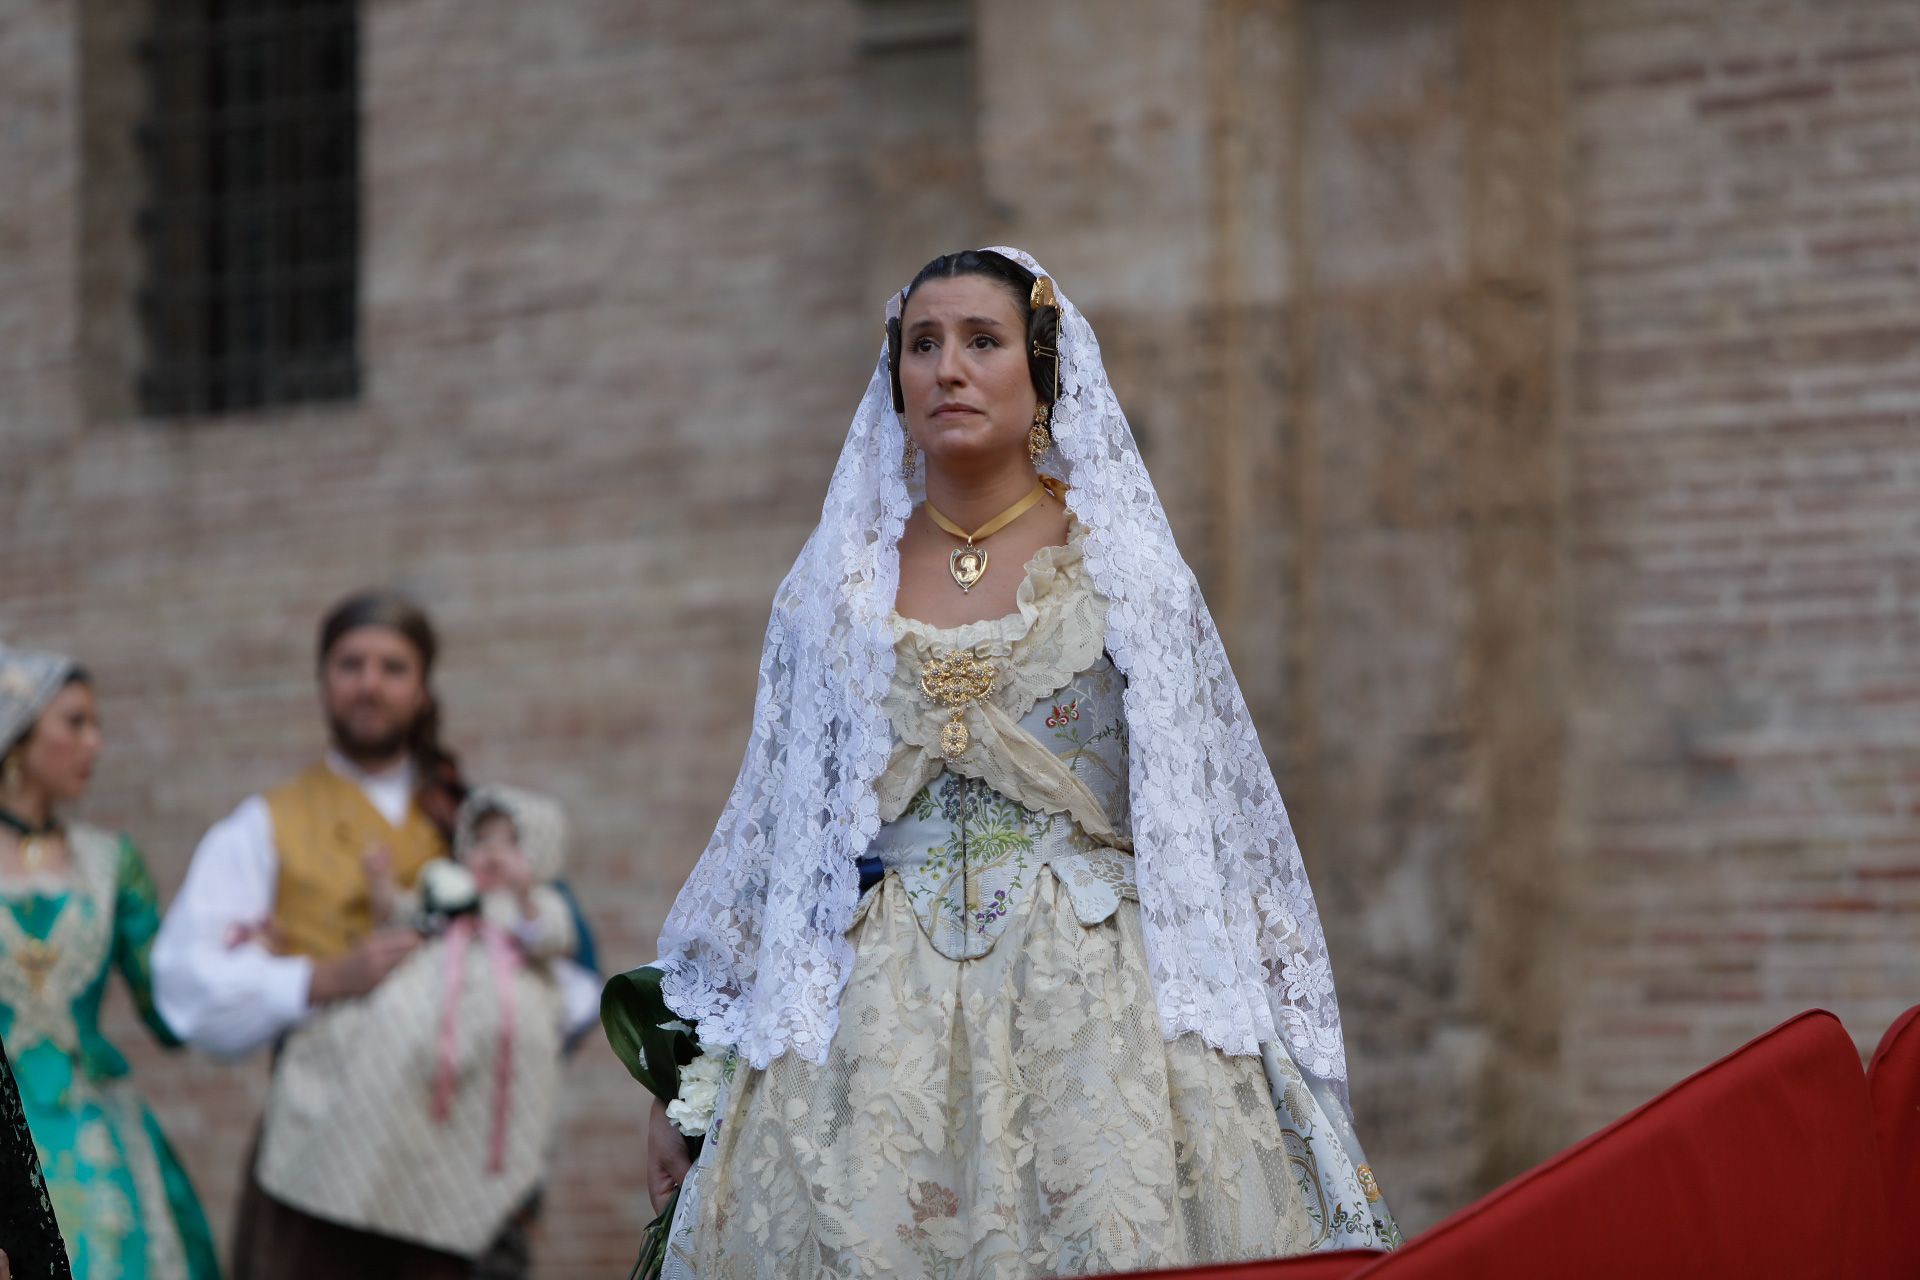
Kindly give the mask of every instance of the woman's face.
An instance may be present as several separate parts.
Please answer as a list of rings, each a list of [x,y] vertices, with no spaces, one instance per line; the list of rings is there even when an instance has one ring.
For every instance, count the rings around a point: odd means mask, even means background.
[[[90,783],[93,769],[102,748],[103,739],[93,691],[88,684],[76,681],[67,684],[44,709],[20,750],[22,774],[27,783],[42,790],[53,804],[71,803],[83,797]]]
[[[979,275],[927,280],[914,291],[903,314],[900,378],[909,433],[934,465],[973,470],[1025,456],[1026,442],[1038,401],[1029,373],[1024,312],[1007,286]]]

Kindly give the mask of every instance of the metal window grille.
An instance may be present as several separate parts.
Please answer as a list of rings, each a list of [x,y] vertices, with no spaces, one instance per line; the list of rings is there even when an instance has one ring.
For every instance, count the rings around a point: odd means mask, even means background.
[[[149,199],[139,219],[147,275],[138,300],[148,353],[137,391],[144,411],[157,416],[216,414],[297,402],[346,398],[357,394],[359,212],[358,7],[356,0],[151,0],[154,22],[141,51],[150,84],[149,111],[138,136],[146,167]]]

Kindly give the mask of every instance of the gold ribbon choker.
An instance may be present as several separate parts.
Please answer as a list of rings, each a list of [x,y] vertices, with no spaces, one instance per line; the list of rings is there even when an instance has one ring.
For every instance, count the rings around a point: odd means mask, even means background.
[[[1013,505],[974,531],[968,532],[942,513],[928,500],[924,510],[936,526],[948,533],[964,540],[965,544],[950,553],[950,574],[963,593],[968,593],[985,574],[989,558],[987,549],[975,545],[977,540],[989,537],[1010,525],[1048,496],[1049,490],[1043,481],[1037,480],[1032,489]]]

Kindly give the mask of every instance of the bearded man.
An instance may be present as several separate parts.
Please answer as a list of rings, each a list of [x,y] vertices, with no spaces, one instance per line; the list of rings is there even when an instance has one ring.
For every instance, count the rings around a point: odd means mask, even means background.
[[[250,796],[203,837],[151,953],[156,1001],[169,1026],[192,1046],[233,1058],[276,1042],[319,1006],[367,994],[413,951],[419,938],[412,930],[375,927],[366,862],[373,854],[401,887],[410,887],[425,863],[447,855],[451,821],[465,790],[456,759],[438,741],[438,705],[430,684],[438,643],[426,613],[405,597],[375,591],[341,601],[322,621],[318,647],[319,685],[331,745],[322,759],[264,793]],[[302,1280],[308,1276],[377,1276],[400,1280],[473,1275],[472,1261],[308,1215],[267,1195],[252,1177],[251,1158],[238,1214],[232,1262],[235,1280]],[[591,1024],[597,1013],[599,986],[583,921],[577,921],[583,942],[576,961],[557,965],[571,1029]],[[524,1242],[508,1239],[496,1253],[522,1254]]]

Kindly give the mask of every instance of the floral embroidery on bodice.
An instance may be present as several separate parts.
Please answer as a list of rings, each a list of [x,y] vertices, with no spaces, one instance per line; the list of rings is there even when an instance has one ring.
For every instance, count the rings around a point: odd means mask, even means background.
[[[159,922],[157,891],[136,848],[122,836],[76,823],[66,829],[69,864],[63,873],[0,877],[0,1035],[5,1038],[56,1217],[73,1255],[75,1280],[218,1280],[217,1256],[191,1184],[128,1081],[129,1062],[102,1032],[101,1009],[110,976],[117,968],[128,985],[135,1010],[164,1047],[179,1044],[153,1004],[150,953]]]
[[[1067,890],[1077,917],[1090,926],[1111,917],[1122,898],[1136,898],[1130,837],[1125,681],[1103,649],[1107,603],[1094,591],[1082,561],[1084,531],[1076,522],[1066,546],[1044,548],[1029,562],[1013,614],[945,630],[895,615],[896,671],[885,705],[898,742],[877,788],[883,825],[869,852],[901,882],[934,949],[954,960],[981,957],[992,948],[1013,909],[1029,894],[1042,867],[1049,867]],[[955,758],[942,753],[941,734],[954,712],[928,698],[919,685],[925,664],[969,654],[995,666],[992,693],[961,710],[969,745]]]
[[[35,1044],[48,1042],[67,1055],[81,1055],[83,1030],[95,1030],[113,934],[120,848],[114,836],[77,824],[67,834],[71,863],[70,883],[52,886],[42,878],[0,884],[0,1010],[4,1010],[8,1039],[16,1057]]]

